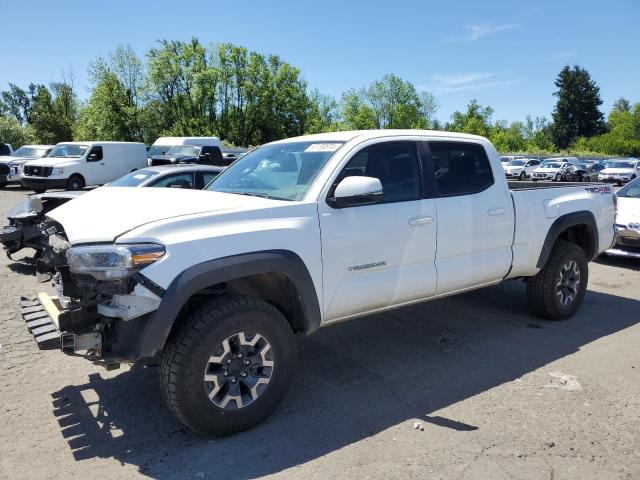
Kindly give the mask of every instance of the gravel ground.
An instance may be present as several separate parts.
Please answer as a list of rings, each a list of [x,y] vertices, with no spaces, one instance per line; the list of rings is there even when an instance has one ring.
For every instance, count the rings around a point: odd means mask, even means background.
[[[520,281],[329,327],[299,342],[300,357],[295,381],[283,405],[267,421],[253,430],[224,439],[208,440],[193,436],[171,417],[162,401],[155,368],[125,367],[109,373],[80,358],[67,357],[58,351],[39,352],[18,315],[17,295],[36,290],[35,278],[3,257],[0,261],[0,478],[99,478],[104,479],[149,478],[249,478],[267,476],[282,478],[528,478],[575,479],[640,478],[640,262],[607,259],[592,263],[589,291],[582,309],[572,320],[561,322],[540,321],[527,313],[523,305],[524,286]],[[0,213],[3,217],[26,192],[9,188],[0,191]]]

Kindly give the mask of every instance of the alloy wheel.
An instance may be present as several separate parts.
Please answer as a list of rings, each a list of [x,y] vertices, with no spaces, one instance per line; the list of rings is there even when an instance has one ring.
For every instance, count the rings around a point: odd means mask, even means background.
[[[556,295],[558,296],[560,303],[565,307],[575,300],[578,293],[578,289],[580,282],[580,270],[578,264],[575,260],[570,260],[562,266],[558,274],[558,279],[556,285]]]
[[[272,376],[275,364],[271,345],[265,337],[255,332],[238,332],[226,338],[214,349],[206,364],[203,378],[206,393],[211,402],[221,409],[236,410],[247,406],[256,401],[268,386]]]

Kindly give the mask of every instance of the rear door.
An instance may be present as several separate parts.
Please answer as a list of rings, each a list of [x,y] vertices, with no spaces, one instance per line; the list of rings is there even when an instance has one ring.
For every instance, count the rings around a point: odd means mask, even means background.
[[[512,260],[513,208],[510,194],[503,174],[494,179],[493,170],[485,148],[479,143],[456,141],[429,141],[428,146],[431,156],[430,162],[437,192],[436,208],[438,220],[436,264],[438,278],[437,295],[489,283],[502,279],[508,272]],[[499,168],[498,159],[495,164]]]
[[[383,189],[383,198],[379,203],[345,208],[333,208],[323,200],[318,204],[322,244],[324,299],[325,320],[331,321],[357,314],[409,302],[430,296],[435,292],[436,280],[434,261],[435,256],[436,224],[435,199],[425,197],[420,164],[419,139],[409,140],[370,141],[364,143],[351,153],[334,182],[327,197],[331,196],[340,180],[348,176],[366,176],[380,179]]]

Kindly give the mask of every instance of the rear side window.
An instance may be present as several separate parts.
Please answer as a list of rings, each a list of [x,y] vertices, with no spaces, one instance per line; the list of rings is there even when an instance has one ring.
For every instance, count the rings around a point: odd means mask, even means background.
[[[484,190],[494,183],[490,162],[484,149],[481,145],[473,143],[453,142],[429,142],[439,196],[456,196],[476,193]]]
[[[415,142],[395,142],[393,143],[384,143],[367,147],[355,154],[342,171],[335,184],[344,178],[350,176],[365,176],[379,178],[383,188],[383,197],[382,202],[397,202],[415,200],[420,198],[420,173]]]
[[[203,187],[206,186],[214,179],[220,174],[216,172],[204,172],[202,173],[203,183]]]

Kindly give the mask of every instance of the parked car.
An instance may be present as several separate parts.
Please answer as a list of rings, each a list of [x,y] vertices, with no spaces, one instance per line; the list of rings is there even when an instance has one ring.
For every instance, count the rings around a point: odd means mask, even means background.
[[[628,183],[617,192],[618,205],[617,210],[615,224],[617,231],[617,241],[614,247],[605,252],[610,255],[640,258],[640,177]]]
[[[221,146],[220,140],[216,137],[160,137],[152,144],[147,153],[149,160],[154,156],[166,154],[171,147],[186,145],[214,145]]]
[[[516,159],[521,159],[526,157],[523,155],[502,155],[504,156],[500,156],[500,161],[503,165],[507,165],[508,164],[512,161]]]
[[[531,177],[533,181],[546,180],[556,181],[560,181],[562,177],[568,170],[572,165],[571,163],[558,161],[560,162],[550,162],[543,164],[532,172]]]
[[[0,156],[11,156],[13,152],[13,148],[12,148],[11,144],[3,143],[0,142]]]
[[[46,261],[53,252],[53,247],[48,240],[49,234],[41,234],[55,227],[45,220],[45,216],[52,210],[86,192],[81,190],[44,193],[29,196],[14,207],[8,216],[9,224],[0,231],[0,240],[9,258],[15,253],[25,248],[31,248],[34,252],[33,258],[37,260],[44,255]],[[145,187],[168,188],[201,189],[205,187],[223,171],[224,167],[201,165],[173,165],[149,167],[134,171],[108,184],[111,187]]]
[[[65,142],[57,144],[46,158],[30,161],[24,164],[21,176],[21,181],[24,186],[38,193],[54,188],[70,190],[80,190],[86,186],[94,186],[108,183],[130,172],[147,167],[146,149],[144,144],[132,142]]]
[[[552,157],[545,159],[541,161],[541,166],[544,166],[549,163],[568,163],[576,165],[581,163],[581,162],[577,157],[573,157],[561,156],[559,157]]]
[[[186,137],[182,139],[182,143],[172,146],[163,154],[151,156],[151,166],[184,163],[196,163],[223,166],[231,162],[224,162],[221,150],[221,143],[219,139],[215,137]]]
[[[24,145],[16,150],[9,156],[0,156],[0,187],[4,186],[8,183],[21,183],[21,171],[22,167],[27,161],[45,157],[49,154],[54,145]]]
[[[525,180],[525,178],[530,177],[532,172],[540,166],[540,161],[536,159],[521,158],[513,160],[506,165],[503,165],[504,170],[507,178],[512,178],[521,180]]]
[[[605,167],[599,174],[598,180],[602,182],[614,183],[620,185],[633,180],[640,176],[640,161],[636,159],[630,158],[628,159],[613,159],[606,162]]]
[[[597,181],[599,173],[604,167],[604,166],[598,163],[584,163],[577,165],[573,165],[566,170],[562,175],[561,180],[565,181],[580,182],[586,182]]]
[[[60,226],[51,242],[60,254],[48,266],[60,295],[54,300],[46,293],[22,300],[24,318],[40,349],[59,349],[115,368],[119,362],[159,363],[164,393],[174,415],[191,429],[202,434],[227,434],[251,427],[269,415],[284,397],[295,366],[295,337],[347,319],[499,283],[509,279],[526,279],[529,307],[543,318],[558,320],[572,316],[581,305],[587,288],[588,262],[614,242],[614,196],[611,186],[531,186],[509,189],[497,152],[488,140],[474,135],[416,130],[373,130],[312,135],[269,143],[242,157],[202,191],[103,187],[50,211],[46,217]],[[30,313],[39,312],[37,328]]]

